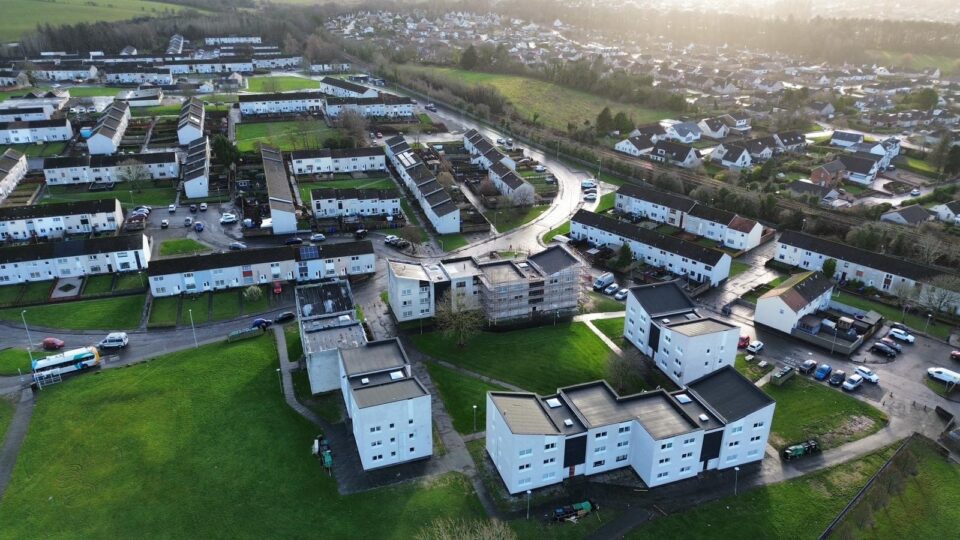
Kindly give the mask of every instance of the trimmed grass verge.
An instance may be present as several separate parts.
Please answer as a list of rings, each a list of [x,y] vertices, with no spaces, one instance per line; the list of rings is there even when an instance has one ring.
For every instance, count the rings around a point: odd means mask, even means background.
[[[622,347],[624,344],[624,331],[625,317],[617,317],[619,318],[605,319],[600,319],[591,321],[594,326],[615,343]]]
[[[758,363],[762,360],[756,357],[752,363],[745,362],[746,354],[738,353],[735,360],[735,369],[744,376],[753,382],[755,382],[774,369],[772,364],[765,369],[758,367]]]
[[[211,320],[216,321],[231,319],[240,316],[240,304],[241,300],[239,291],[235,290],[228,290],[226,291],[220,291],[213,293]]]
[[[155,298],[152,303],[148,325],[154,327],[172,327],[177,325],[178,310],[180,299],[178,296]]]
[[[527,223],[537,218],[544,212],[550,208],[547,204],[543,206],[535,206],[524,208],[507,208],[498,212],[494,210],[489,210],[483,215],[492,223],[496,222],[495,226],[498,232],[502,233],[510,231]]]
[[[544,234],[543,238],[543,242],[548,243],[553,240],[554,237],[558,235],[569,235],[570,231],[570,222],[568,221],[551,230]]]
[[[191,316],[194,325],[206,323],[209,319],[209,297],[205,293],[193,298],[187,297],[182,298],[181,319],[184,325],[191,324]]]
[[[486,423],[485,411],[486,407],[486,392],[491,391],[501,391],[505,389],[435,363],[431,362],[426,364],[431,379],[438,389],[446,411],[451,417],[455,429],[462,435],[484,430]],[[474,429],[474,406],[476,406],[476,429]]]
[[[140,294],[128,296],[69,302],[27,308],[26,318],[29,325],[41,327],[82,330],[119,330],[136,328],[140,321],[146,295]],[[21,317],[20,308],[0,310],[0,320],[19,322]]]
[[[293,76],[258,76],[247,79],[249,92],[283,92],[310,89],[319,89],[319,82],[308,78]]]
[[[210,251],[210,247],[193,239],[187,238],[173,239],[165,240],[160,244],[160,256],[173,256],[195,254]]]
[[[612,296],[608,296],[591,290],[587,292],[584,299],[590,304],[584,305],[584,312],[589,313],[596,313],[617,312],[625,310],[625,303],[615,300]]]
[[[275,146],[284,151],[323,147],[328,138],[339,138],[339,130],[327,127],[324,122],[312,120],[250,123],[241,123],[236,126],[236,147],[242,152],[255,152],[258,143]]]
[[[110,274],[104,274],[102,275],[96,275],[87,277],[83,288],[83,295],[88,296],[111,293],[114,275]]]
[[[11,347],[6,349],[0,350],[0,375],[5,376],[14,376],[18,375],[18,369],[23,373],[29,373],[31,369],[30,357],[28,353],[25,349]],[[46,354],[41,352],[38,357],[42,356]],[[0,435],[0,442],[4,439]]]
[[[437,237],[438,241],[440,242],[443,250],[448,252],[470,244],[466,237],[458,233],[451,233],[453,234],[439,235]]]

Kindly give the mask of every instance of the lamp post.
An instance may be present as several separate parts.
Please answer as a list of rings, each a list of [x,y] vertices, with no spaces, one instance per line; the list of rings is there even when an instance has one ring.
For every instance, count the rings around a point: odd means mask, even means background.
[[[529,520],[530,516],[530,503],[531,495],[532,491],[528,489],[526,492],[527,496],[527,512],[526,519]]]
[[[477,406],[475,403],[472,407],[473,409],[473,431],[476,432],[477,430],[476,424]]]
[[[834,328],[834,339],[831,346],[831,355],[835,354],[834,353],[837,337],[837,327],[835,323]]]
[[[32,364],[33,359],[32,354],[32,350],[33,344],[28,325],[25,318],[26,310],[21,310],[21,316],[26,332],[28,341],[28,345],[27,349],[28,351],[28,355],[30,359]]]
[[[737,467],[734,467],[735,475],[735,485],[734,494],[736,497],[738,490],[738,474],[740,469],[737,465]]]
[[[192,316],[192,308],[189,308],[188,311],[191,324],[191,327],[195,344],[195,348],[199,347],[195,329],[194,320]]]
[[[280,386],[281,394],[283,394],[283,384],[281,370],[280,368],[276,368],[277,376],[278,374],[278,379]]]
[[[598,164],[597,181],[599,185],[602,163],[602,158],[601,156],[598,160]]]
[[[924,334],[927,334],[927,330],[931,321],[932,315],[933,314],[928,312],[927,314],[927,318],[924,330]]]

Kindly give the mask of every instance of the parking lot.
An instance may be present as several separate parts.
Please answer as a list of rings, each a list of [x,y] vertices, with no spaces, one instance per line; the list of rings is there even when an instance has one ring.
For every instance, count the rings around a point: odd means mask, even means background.
[[[153,239],[153,256],[158,256],[160,247],[164,240],[190,238],[211,246],[214,251],[219,251],[228,249],[229,244],[242,239],[241,224],[237,223],[220,225],[219,221],[222,214],[228,212],[236,214],[231,203],[209,203],[206,211],[199,211],[199,203],[197,213],[191,212],[189,203],[177,208],[174,213],[170,213],[166,207],[161,208],[155,207],[148,218],[147,234]],[[194,224],[198,221],[204,224],[203,232],[197,232],[193,226],[185,226],[185,220],[189,217]],[[169,227],[165,229],[161,228],[161,222],[164,218],[169,221]]]

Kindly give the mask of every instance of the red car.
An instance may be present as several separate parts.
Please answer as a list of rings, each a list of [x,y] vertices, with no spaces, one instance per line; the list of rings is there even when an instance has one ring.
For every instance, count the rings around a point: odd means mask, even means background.
[[[751,341],[751,337],[749,336],[740,336],[738,343],[738,348],[745,348],[749,345]]]
[[[42,341],[42,345],[43,349],[48,350],[59,350],[63,348],[65,344],[64,341],[57,338],[51,337],[47,337]]]
[[[960,361],[960,350],[955,350],[950,353],[950,359],[956,361]]]

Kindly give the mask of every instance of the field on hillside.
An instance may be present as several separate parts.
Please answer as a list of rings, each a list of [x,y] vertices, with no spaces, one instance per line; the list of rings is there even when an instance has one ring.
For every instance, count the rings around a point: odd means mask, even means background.
[[[521,115],[530,119],[534,113],[539,113],[539,121],[556,128],[565,129],[569,121],[581,125],[586,120],[594,123],[598,115],[605,106],[609,106],[615,115],[618,111],[625,111],[638,124],[656,121],[673,115],[671,111],[645,108],[616,102],[584,92],[537,80],[519,76],[472,72],[455,69],[418,66],[404,66],[399,69],[411,72],[424,72],[470,84],[487,84],[493,86],[509,100]]]
[[[890,51],[868,50],[866,52],[868,56],[883,66],[890,66],[905,67],[916,70],[924,70],[936,68],[940,69],[942,75],[950,74],[957,72],[960,67],[960,59],[937,55],[895,53]]]
[[[5,0],[3,4],[3,16],[0,20],[0,40],[14,40],[24,33],[35,29],[38,24],[43,23],[54,25],[72,24],[82,22],[115,21],[147,16],[160,16],[167,12],[175,12],[184,8],[171,4],[142,0]]]

